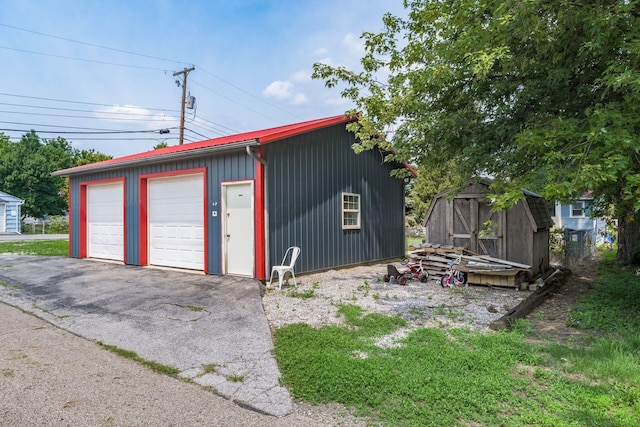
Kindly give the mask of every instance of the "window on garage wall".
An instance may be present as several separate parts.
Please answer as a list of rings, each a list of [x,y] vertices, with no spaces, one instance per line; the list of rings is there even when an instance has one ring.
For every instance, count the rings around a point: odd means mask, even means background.
[[[361,225],[360,221],[361,217],[360,206],[360,195],[352,193],[342,193],[342,229],[360,229]]]

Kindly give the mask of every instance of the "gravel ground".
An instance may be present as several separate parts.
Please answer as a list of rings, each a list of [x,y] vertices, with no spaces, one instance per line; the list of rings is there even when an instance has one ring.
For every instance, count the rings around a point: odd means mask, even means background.
[[[268,289],[263,299],[263,305],[272,328],[279,328],[294,323],[306,323],[315,327],[329,324],[342,325],[345,319],[336,315],[340,304],[354,304],[363,308],[366,313],[374,312],[382,314],[399,316],[407,321],[407,330],[423,327],[469,327],[476,330],[488,330],[489,323],[500,318],[532,293],[509,288],[477,286],[442,288],[437,280],[429,280],[426,284],[414,279],[404,286],[383,281],[386,270],[386,265],[363,266],[342,270],[334,270],[297,277],[298,287],[294,288],[292,280],[279,291],[277,287]]]

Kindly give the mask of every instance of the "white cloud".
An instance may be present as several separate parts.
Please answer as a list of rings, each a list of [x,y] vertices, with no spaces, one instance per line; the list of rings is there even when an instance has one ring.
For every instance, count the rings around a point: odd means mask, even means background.
[[[274,98],[278,100],[284,100],[289,99],[294,96],[293,89],[293,84],[288,81],[282,81],[278,80],[273,82],[263,91],[263,95],[270,98]]]
[[[178,124],[179,118],[172,116],[168,116],[162,113],[155,113],[145,108],[132,105],[126,104],[124,105],[114,105],[100,108],[94,114],[96,118],[113,122],[136,124],[144,123],[147,128],[151,129],[174,126]]]
[[[298,93],[293,96],[291,103],[293,105],[300,105],[307,104],[308,100],[307,96],[303,93]]]
[[[342,44],[354,53],[360,54],[364,54],[364,45],[361,39],[352,33],[348,33],[342,40]]]
[[[324,100],[325,105],[334,105],[339,106],[348,104],[351,101],[347,99],[340,97],[329,97]]]
[[[327,48],[322,47],[317,49],[313,52],[313,56],[320,57],[324,56],[328,56],[330,52],[329,51]]]
[[[334,66],[333,59],[331,56],[327,56],[317,61],[317,62],[331,66]]]
[[[305,71],[301,71],[297,72],[292,75],[292,79],[295,81],[302,82],[307,82],[311,81],[311,74]]]
[[[288,101],[292,105],[300,105],[308,103],[308,98],[304,93],[295,91],[294,85],[289,81],[282,81],[278,80],[271,83],[267,88],[263,90],[263,95],[269,98],[273,98],[280,101]]]

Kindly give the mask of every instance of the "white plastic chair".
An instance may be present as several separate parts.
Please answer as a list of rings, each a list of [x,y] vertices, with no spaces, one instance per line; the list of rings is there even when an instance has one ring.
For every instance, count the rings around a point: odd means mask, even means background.
[[[272,282],[274,273],[278,273],[279,283],[279,289],[281,289],[283,282],[284,277],[288,271],[293,278],[295,287],[297,285],[294,273],[294,266],[297,259],[301,251],[299,247],[293,246],[287,249],[284,256],[282,261],[282,265],[274,266],[272,268],[271,275],[269,283],[269,288]],[[289,262],[287,265],[286,263],[289,256]]]

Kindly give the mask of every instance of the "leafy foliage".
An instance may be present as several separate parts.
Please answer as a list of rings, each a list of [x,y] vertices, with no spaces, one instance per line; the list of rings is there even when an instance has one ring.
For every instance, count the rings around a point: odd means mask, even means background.
[[[362,114],[352,128],[360,138],[359,150],[369,149],[380,144],[382,130],[395,130],[385,134],[396,151],[395,157],[429,168],[445,163],[454,168],[457,185],[488,175],[493,177],[494,209],[507,208],[522,197],[522,187],[541,193],[548,199],[568,201],[590,190],[603,208],[613,205],[621,226],[621,242],[620,259],[629,261],[629,251],[640,237],[637,227],[640,208],[640,75],[640,16],[638,0],[610,0],[595,2],[532,0],[524,2],[519,0],[405,0],[407,19],[385,14],[383,32],[362,34],[366,51],[361,61],[362,71],[358,72],[318,63],[314,65],[314,78],[325,80],[326,86],[344,85],[341,95],[354,101]]]
[[[68,168],[111,158],[112,157],[90,150],[74,150],[69,142],[62,138],[47,140],[41,140],[35,132],[31,131],[23,136],[19,142],[13,143],[4,134],[0,134],[0,190],[25,200],[22,210],[22,215],[40,218],[46,215],[58,215],[63,214],[67,207],[68,200],[66,179],[61,177],[54,177],[50,174],[57,170]]]

